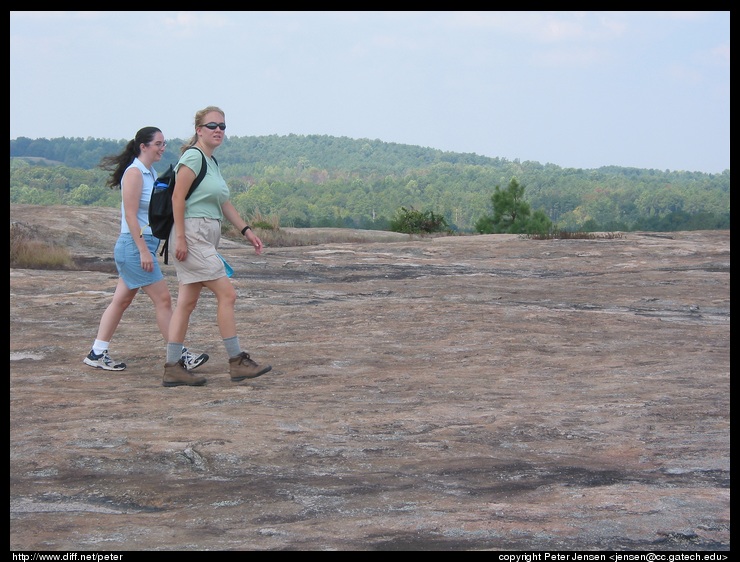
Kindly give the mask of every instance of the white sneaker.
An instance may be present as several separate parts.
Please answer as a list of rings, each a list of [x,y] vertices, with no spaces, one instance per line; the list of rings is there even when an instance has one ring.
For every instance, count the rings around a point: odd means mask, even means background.
[[[182,358],[185,368],[189,370],[193,370],[207,362],[209,358],[209,355],[204,353],[197,355],[193,354],[185,347],[183,347],[182,354]]]
[[[91,350],[87,357],[84,359],[84,363],[92,367],[112,371],[120,371],[126,369],[126,364],[122,362],[118,363],[113,360],[108,354],[108,350],[104,350],[100,355],[97,355]]]

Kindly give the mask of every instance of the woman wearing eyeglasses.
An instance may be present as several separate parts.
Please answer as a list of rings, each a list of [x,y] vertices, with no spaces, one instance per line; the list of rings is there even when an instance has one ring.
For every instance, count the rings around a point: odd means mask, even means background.
[[[271,365],[259,366],[241,347],[237,333],[235,311],[236,291],[226,272],[224,263],[218,253],[222,221],[226,219],[239,230],[259,255],[263,246],[260,239],[243,219],[230,201],[229,189],[213,156],[214,151],[223,143],[226,126],[224,112],[217,107],[209,106],[195,113],[195,134],[182,149],[182,155],[176,166],[176,181],[172,199],[174,222],[169,241],[170,253],[174,247],[174,262],[179,284],[177,302],[170,324],[166,363],[164,369],[163,386],[199,386],[206,383],[206,379],[192,373],[178,351],[182,349],[191,315],[197,304],[201,291],[205,287],[213,292],[217,300],[217,321],[229,362],[230,379],[234,382],[257,377],[271,370]],[[186,196],[203,163],[201,153],[187,148],[196,146],[206,157],[207,173],[201,182],[186,200]]]
[[[126,364],[112,359],[109,354],[110,342],[125,312],[141,288],[154,303],[156,322],[163,337],[167,342],[169,325],[172,314],[171,295],[155,256],[159,240],[153,236],[148,224],[148,210],[154,182],[157,176],[152,164],[161,160],[167,143],[160,129],[155,127],[141,128],[120,154],[104,157],[100,164],[101,168],[111,171],[111,176],[105,184],[112,188],[120,188],[122,193],[120,233],[114,248],[114,256],[119,278],[112,300],[101,317],[96,338],[84,363],[92,367],[110,371],[120,371],[126,369]],[[192,370],[209,360],[207,354],[194,355],[185,348],[180,348],[181,360]]]

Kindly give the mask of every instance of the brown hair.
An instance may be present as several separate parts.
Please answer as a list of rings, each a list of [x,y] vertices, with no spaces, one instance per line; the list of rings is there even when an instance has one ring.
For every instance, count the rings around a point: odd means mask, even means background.
[[[106,183],[107,187],[120,189],[120,185],[124,172],[133,161],[137,157],[141,154],[141,144],[147,144],[153,141],[155,133],[162,132],[158,127],[149,126],[141,129],[137,132],[135,138],[129,141],[121,153],[116,155],[106,156],[101,159],[99,167],[112,172]]]

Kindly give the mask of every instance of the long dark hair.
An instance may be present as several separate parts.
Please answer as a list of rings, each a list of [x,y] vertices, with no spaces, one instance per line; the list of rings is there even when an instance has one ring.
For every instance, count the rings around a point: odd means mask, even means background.
[[[129,141],[123,151],[117,155],[103,157],[100,162],[99,167],[112,172],[106,183],[106,185],[113,189],[117,188],[120,189],[122,177],[125,171],[135,158],[139,156],[141,152],[140,147],[142,143],[145,144],[152,142],[155,134],[162,131],[159,128],[150,126],[141,129],[136,133],[135,138]]]

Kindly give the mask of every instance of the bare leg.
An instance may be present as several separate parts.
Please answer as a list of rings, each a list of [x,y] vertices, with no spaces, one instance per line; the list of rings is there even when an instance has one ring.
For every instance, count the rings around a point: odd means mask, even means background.
[[[222,339],[226,339],[237,335],[235,315],[235,305],[237,296],[236,291],[231,281],[226,277],[222,277],[212,281],[203,282],[203,285],[212,291],[215,295],[217,299],[217,321]]]
[[[112,300],[104,312],[101,318],[97,335],[97,339],[103,341],[110,341],[112,338],[121,320],[124,313],[133,301],[139,289],[128,289],[123,279],[119,278]]]
[[[203,285],[202,283],[192,283],[188,284],[180,284],[178,290],[177,303],[172,314],[169,327],[167,341],[180,343],[184,342],[188,327],[190,317],[198,301]]]
[[[170,324],[173,313],[172,308],[172,301],[168,286],[165,280],[163,279],[155,283],[149,285],[142,288],[152,301],[155,311],[156,322],[164,340],[168,341]]]

